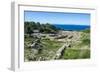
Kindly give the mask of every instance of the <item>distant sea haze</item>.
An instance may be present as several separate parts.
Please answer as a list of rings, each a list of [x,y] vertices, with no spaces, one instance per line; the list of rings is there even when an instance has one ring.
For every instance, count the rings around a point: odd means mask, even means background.
[[[76,31],[81,30],[90,29],[90,25],[80,25],[68,24],[54,24],[55,27],[62,30],[73,30],[71,31],[76,30]]]

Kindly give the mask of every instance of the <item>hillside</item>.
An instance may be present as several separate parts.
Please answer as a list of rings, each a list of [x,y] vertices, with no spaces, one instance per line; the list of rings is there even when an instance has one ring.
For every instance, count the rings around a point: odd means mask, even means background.
[[[90,29],[88,29],[77,31],[69,31],[61,30],[55,27],[51,24],[47,23],[46,24],[42,24],[38,22],[25,22],[25,24],[24,29],[25,27],[24,34],[25,32],[24,37],[24,60],[25,62],[30,61],[41,61],[61,59],[67,60],[68,59],[89,59],[90,57]],[[35,33],[34,31],[35,29]],[[39,31],[36,31],[37,30]]]

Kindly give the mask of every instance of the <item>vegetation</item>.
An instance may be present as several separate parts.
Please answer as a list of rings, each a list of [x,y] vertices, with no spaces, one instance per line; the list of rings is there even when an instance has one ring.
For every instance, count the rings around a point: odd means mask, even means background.
[[[51,33],[56,34],[58,31],[58,29],[54,26],[53,25],[48,23],[44,24],[42,24],[38,22],[24,22],[24,39],[25,37],[24,42],[25,40],[24,45],[24,49],[25,47],[24,53],[25,61],[34,61],[43,60],[47,60],[51,59],[54,55],[55,53],[59,48],[60,47],[62,46],[62,42],[58,42],[54,40],[52,40],[48,37],[47,36],[47,35],[39,37],[39,35],[32,35],[34,32],[34,30],[38,30],[39,32],[37,33],[41,33],[46,34]],[[35,44],[33,47],[32,44]]]
[[[39,30],[40,33],[57,33],[58,29],[54,26],[53,25],[48,23],[44,24],[42,24],[38,22],[37,23],[35,22],[24,22],[24,26],[25,24],[24,29],[24,33],[27,34],[31,35],[33,32],[33,30]]]
[[[90,33],[90,29],[86,29],[84,30],[81,31],[85,33]]]
[[[88,49],[67,49],[66,51],[65,49],[64,55],[61,57],[64,59],[81,59],[90,58],[90,50]]]
[[[78,39],[79,42],[76,41],[71,44],[71,47],[67,48],[66,49],[64,52],[63,56],[60,58],[65,59],[81,59],[90,58],[90,30],[89,29],[85,29],[87,30],[79,31],[81,34],[80,35],[80,39]],[[72,41],[73,41],[73,40],[72,39]]]
[[[24,22],[24,60],[27,61],[43,61],[48,60],[55,59],[57,52],[58,50],[59,52],[59,48],[60,48],[66,43],[67,43],[66,45],[70,44],[69,45],[68,47],[64,47],[66,48],[61,52],[61,56],[58,58],[56,59],[85,59],[90,58],[90,29],[88,29],[80,31],[71,31],[66,32],[62,31],[64,32],[63,34],[61,33],[59,35],[59,31],[61,32],[61,30],[57,28],[51,24],[50,23],[42,24],[38,22]],[[36,35],[35,36],[34,30],[38,30],[40,34],[46,34],[42,36]],[[55,36],[50,36],[50,34],[58,34]],[[69,32],[69,34],[67,33]]]
[[[24,53],[25,59],[25,60],[30,61],[36,61],[40,60],[45,61],[43,60],[48,60],[52,59],[52,58],[55,54],[56,52],[59,48],[60,47],[64,44],[62,42],[58,42],[53,40],[47,39],[41,39],[39,43],[38,41],[38,47],[41,43],[42,46],[37,48],[35,47],[33,48],[26,46],[24,51],[25,55]],[[29,43],[33,41],[31,40],[35,40],[35,39],[30,37],[29,39],[29,37],[24,40]]]
[[[80,43],[86,45],[90,46],[90,29],[87,29],[83,31],[81,35],[81,39],[82,43]]]

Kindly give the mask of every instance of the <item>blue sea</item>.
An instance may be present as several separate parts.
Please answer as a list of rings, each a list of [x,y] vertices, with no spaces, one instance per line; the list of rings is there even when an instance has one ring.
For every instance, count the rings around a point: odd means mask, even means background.
[[[73,25],[63,24],[65,25],[61,24],[57,24],[59,25],[55,24],[54,26],[59,29],[64,30],[72,30],[73,32],[73,30],[77,31],[81,30],[90,29],[90,26],[88,25]]]

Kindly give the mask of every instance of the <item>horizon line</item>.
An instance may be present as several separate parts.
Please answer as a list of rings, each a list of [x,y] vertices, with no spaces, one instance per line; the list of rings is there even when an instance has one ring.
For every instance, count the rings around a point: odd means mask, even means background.
[[[43,23],[39,22],[41,24],[47,24],[48,23],[48,24],[55,25],[66,25],[64,24],[69,25],[81,25],[90,26],[90,24],[86,25],[88,24],[76,24],[64,23],[59,23],[61,24],[57,23],[49,23],[47,22],[47,23]],[[26,22],[33,22],[38,23],[34,21],[23,21]]]

